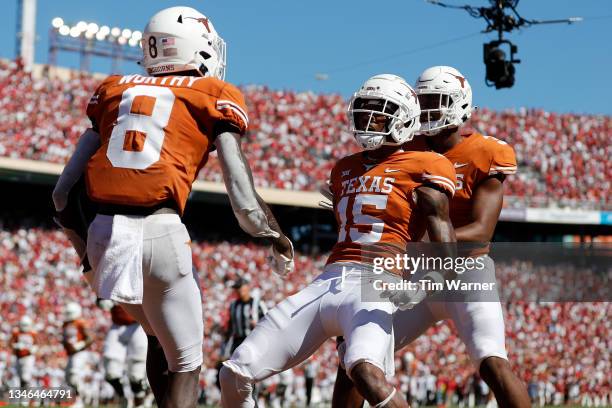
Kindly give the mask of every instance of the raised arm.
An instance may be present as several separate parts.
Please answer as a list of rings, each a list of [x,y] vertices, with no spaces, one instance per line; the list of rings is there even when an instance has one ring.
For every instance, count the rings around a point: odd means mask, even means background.
[[[269,207],[256,193],[250,168],[241,148],[240,137],[237,133],[229,132],[223,132],[216,137],[215,142],[223,174],[224,181],[233,211],[242,229],[253,237],[268,238],[272,240],[277,273],[284,275],[293,270],[293,248],[291,242],[283,233]]]

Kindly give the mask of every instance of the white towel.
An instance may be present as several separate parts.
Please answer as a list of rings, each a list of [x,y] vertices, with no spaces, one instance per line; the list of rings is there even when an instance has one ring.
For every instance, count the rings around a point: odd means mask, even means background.
[[[96,268],[94,286],[97,294],[100,298],[131,304],[142,304],[143,294],[143,273],[142,269],[144,217],[115,215],[112,222],[112,233],[107,247],[100,259]]]

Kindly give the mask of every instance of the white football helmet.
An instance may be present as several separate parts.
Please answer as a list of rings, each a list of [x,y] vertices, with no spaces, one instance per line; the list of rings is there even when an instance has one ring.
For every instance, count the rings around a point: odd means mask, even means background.
[[[78,303],[72,302],[66,305],[63,311],[64,317],[64,321],[72,321],[77,319],[81,317],[82,313],[82,311],[81,307]]]
[[[226,58],[226,44],[216,31],[211,21],[204,15],[191,7],[172,7],[160,11],[153,16],[145,28],[141,42],[144,57],[141,62],[149,75],[153,75],[195,70],[205,77],[211,76],[223,80],[225,76]]]
[[[402,77],[390,74],[381,74],[372,77],[366,81],[350,100],[348,111],[348,115],[350,130],[361,147],[366,150],[372,150],[384,145],[400,145],[411,140],[420,126],[419,118],[420,110],[418,99],[415,92]],[[384,129],[380,131],[371,130],[371,124],[380,116],[385,116],[387,120]]]
[[[32,319],[28,316],[24,315],[20,320],[19,323],[19,327],[21,331],[28,331],[32,330],[33,323]]]
[[[420,133],[427,135],[434,135],[447,128],[458,127],[469,119],[473,110],[472,103],[472,91],[469,82],[459,71],[454,68],[446,66],[434,66],[423,71],[416,81],[415,88],[421,107],[421,126]]]

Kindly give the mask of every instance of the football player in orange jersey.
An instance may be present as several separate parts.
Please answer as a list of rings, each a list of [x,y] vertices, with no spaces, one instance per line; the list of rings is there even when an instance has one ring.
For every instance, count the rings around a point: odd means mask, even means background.
[[[384,74],[370,78],[352,98],[349,108],[351,129],[358,143],[365,151],[343,158],[334,166],[330,177],[334,212],[339,225],[338,238],[323,272],[309,286],[288,298],[269,311],[221,369],[222,406],[231,408],[255,406],[252,391],[254,383],[295,366],[309,357],[327,338],[342,335],[347,339],[343,362],[360,392],[373,407],[408,407],[384,376],[393,372],[392,316],[397,308],[396,304],[380,298],[380,293],[368,300],[361,292],[379,277],[390,279],[400,278],[385,272],[379,275],[372,271],[374,258],[394,248],[404,250],[410,241],[419,241],[426,229],[433,242],[451,242],[455,239],[448,213],[448,203],[455,190],[455,173],[451,163],[438,153],[404,151],[401,145],[412,138],[419,125],[419,103],[413,90],[401,77]],[[402,300],[396,301],[402,307]]]
[[[37,334],[34,329],[32,319],[28,316],[23,316],[20,320],[17,328],[13,331],[10,344],[14,354],[17,360],[16,365],[17,371],[20,381],[20,387],[25,388],[29,387],[33,374],[35,362],[35,357],[34,353],[37,348]]]
[[[482,270],[468,270],[464,276],[472,275],[474,281],[495,282],[494,263],[488,255],[488,243],[492,237],[501,211],[503,200],[503,182],[506,176],[516,173],[517,165],[513,149],[506,143],[493,137],[466,130],[464,123],[470,118],[472,111],[472,90],[466,78],[454,68],[445,66],[435,66],[425,70],[418,78],[415,87],[421,106],[421,131],[430,149],[441,154],[453,162],[457,175],[456,192],[450,203],[450,215],[458,242],[470,242],[470,256],[480,256],[486,267]],[[451,319],[467,349],[471,359],[481,376],[492,389],[500,407],[527,407],[531,404],[525,386],[511,370],[505,347],[504,323],[501,304],[497,301],[453,301],[446,302],[424,302],[409,310],[397,312],[394,318],[395,349],[399,350],[412,342],[438,321]],[[350,381],[340,369],[334,393],[336,407],[360,407],[363,400],[354,390],[350,390]]]
[[[75,390],[76,400],[74,406],[83,406],[79,394],[81,387],[81,378],[88,359],[88,353],[86,350],[93,343],[93,339],[89,333],[85,322],[82,318],[82,309],[78,303],[71,302],[66,305],[64,309],[63,338],[62,343],[68,356],[68,363],[66,369],[66,381]]]
[[[58,181],[53,196],[59,220],[83,260],[87,259],[93,268],[87,276],[98,296],[118,302],[140,322],[148,336],[147,374],[159,406],[191,407],[196,405],[198,377],[202,361],[203,321],[198,276],[193,272],[189,234],[180,219],[194,180],[213,149],[217,149],[230,202],[241,227],[253,236],[272,239],[273,270],[283,275],[293,270],[293,250],[291,242],[282,232],[268,207],[256,194],[250,170],[242,152],[240,141],[248,126],[248,116],[243,96],[236,87],[223,81],[225,69],[225,44],[207,17],[190,7],[172,7],[159,12],[152,17],[144,31],[142,42],[144,56],[142,64],[149,75],[110,76],[98,88],[86,109],[93,126],[82,137]],[[98,204],[97,214],[84,236],[77,234],[75,225],[66,211],[75,207],[69,201],[71,191],[84,169],[88,197]]]

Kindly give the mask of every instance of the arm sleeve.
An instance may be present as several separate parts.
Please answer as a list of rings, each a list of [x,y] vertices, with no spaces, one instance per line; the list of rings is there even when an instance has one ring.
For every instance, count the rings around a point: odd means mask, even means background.
[[[234,133],[223,133],[217,137],[215,144],[223,174],[223,178],[233,211],[242,229],[246,232],[255,237],[267,237],[278,238],[279,234],[272,229],[264,210],[257,200],[257,195],[253,183],[248,165],[242,153],[238,138]]]
[[[421,185],[431,185],[443,191],[451,197],[454,196],[456,184],[456,175],[455,170],[451,162],[443,156],[436,153],[427,152],[427,157],[424,157],[423,164],[423,170],[421,176]]]

